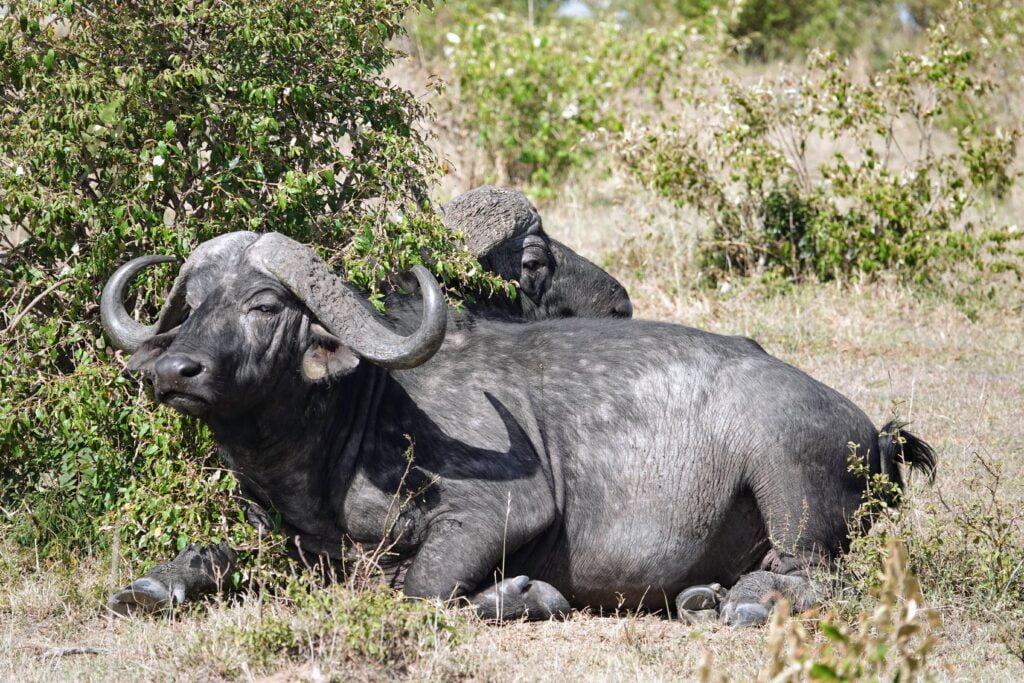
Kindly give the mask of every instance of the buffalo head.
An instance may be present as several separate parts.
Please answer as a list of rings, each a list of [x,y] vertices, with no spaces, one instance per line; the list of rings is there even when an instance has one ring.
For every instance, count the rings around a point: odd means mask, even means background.
[[[425,268],[414,268],[424,303],[420,326],[410,336],[401,336],[382,323],[370,307],[310,249],[282,235],[239,232],[221,236],[199,245],[182,267],[157,322],[148,328],[134,321],[122,305],[125,287],[146,266],[170,259],[160,256],[143,256],[126,263],[111,276],[101,296],[101,316],[105,330],[115,346],[133,353],[128,369],[140,371],[151,380],[156,399],[190,415],[216,415],[217,419],[228,419],[274,397],[277,402],[299,397],[305,385],[351,372],[363,360],[388,368],[410,368],[425,362],[436,352],[445,337],[446,307],[438,285]]]
[[[624,287],[606,272],[571,249],[551,238],[544,231],[540,215],[523,193],[510,189],[485,186],[467,192],[450,201],[443,209],[445,224],[452,230],[462,232],[469,248],[485,268],[519,284],[520,294],[515,307],[516,316],[531,320],[564,317],[632,317],[632,304]]]

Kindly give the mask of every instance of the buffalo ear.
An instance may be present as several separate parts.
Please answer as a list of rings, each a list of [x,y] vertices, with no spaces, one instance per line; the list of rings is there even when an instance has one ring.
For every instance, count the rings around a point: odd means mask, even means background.
[[[305,378],[311,381],[316,381],[329,376],[349,373],[358,366],[360,359],[353,351],[319,324],[313,323],[310,327],[311,342],[304,353],[302,363],[302,371]]]

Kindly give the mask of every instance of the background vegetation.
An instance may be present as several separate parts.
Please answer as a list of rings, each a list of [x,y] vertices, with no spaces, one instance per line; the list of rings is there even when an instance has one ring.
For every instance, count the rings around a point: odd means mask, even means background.
[[[536,677],[555,660],[576,676],[694,675],[783,680],[924,674],[952,665],[990,674],[1024,662],[1024,526],[1019,404],[1023,400],[1019,110],[1024,103],[1024,7],[1013,0],[857,0],[677,0],[593,2],[585,18],[564,17],[568,3],[508,1],[430,3],[311,0],[300,2],[78,3],[36,0],[0,5],[0,585],[0,614],[13,625],[0,636],[10,653],[0,671],[130,678],[144,662],[168,676],[243,677],[291,666],[293,675]],[[434,216],[435,203],[485,181],[520,186],[538,200],[548,231],[603,263],[628,286],[640,315],[754,336],[772,351],[843,391],[880,420],[894,403],[940,451],[940,479],[934,492],[913,485],[908,504],[861,538],[832,581],[825,614],[779,621],[763,634],[731,634],[625,615],[612,622],[576,615],[566,623],[489,630],[448,608],[402,601],[354,583],[314,594],[244,522],[208,437],[196,424],[152,406],[99,332],[98,291],[113,268],[134,254],[158,252],[184,257],[196,243],[230,229],[277,230],[313,243],[370,296],[389,271],[426,261],[454,292],[495,286]],[[204,625],[195,637],[175,620],[115,625],[99,615],[106,591],[190,542],[225,539],[249,552],[239,585],[266,589],[184,615]],[[153,315],[169,283],[170,267],[143,280],[129,304],[142,319]],[[90,665],[33,638],[87,644],[105,657]],[[581,641],[611,644],[591,651]]]

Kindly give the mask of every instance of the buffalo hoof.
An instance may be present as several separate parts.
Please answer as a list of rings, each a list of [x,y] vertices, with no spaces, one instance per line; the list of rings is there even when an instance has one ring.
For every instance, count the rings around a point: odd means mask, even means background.
[[[527,587],[525,597],[526,614],[529,619],[548,619],[552,617],[568,615],[571,608],[565,597],[552,585],[542,581],[530,581]]]
[[[725,594],[725,592],[719,584],[693,586],[684,590],[676,598],[676,609],[680,620],[691,625],[704,624],[719,620],[718,607]]]
[[[716,584],[692,586],[680,593],[676,599],[676,609],[689,611],[712,610],[717,608],[724,594],[720,585]]]
[[[477,605],[478,614],[486,619],[509,620],[525,617],[532,620],[547,619],[553,616],[568,614],[570,608],[568,602],[560,592],[548,583],[540,581],[532,581],[524,575],[504,580],[496,585],[481,592],[473,602]]]
[[[759,603],[745,602],[741,603],[728,603],[722,607],[720,618],[726,625],[742,627],[752,627],[761,626],[767,623],[770,615],[769,608],[763,604]]]
[[[185,590],[183,586],[169,587],[152,577],[142,577],[126,587],[114,592],[110,597],[107,604],[109,610],[122,616],[129,616],[139,614],[149,614],[182,603],[185,598]]]

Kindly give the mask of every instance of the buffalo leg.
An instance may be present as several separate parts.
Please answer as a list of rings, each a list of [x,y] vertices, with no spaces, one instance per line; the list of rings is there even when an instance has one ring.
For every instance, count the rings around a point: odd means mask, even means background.
[[[125,616],[138,613],[149,613],[196,599],[202,595],[217,592],[224,588],[233,571],[237,556],[236,552],[224,543],[211,546],[190,545],[171,561],[156,566],[131,584],[112,593],[106,605],[111,611]]]
[[[562,594],[550,584],[523,576],[494,580],[488,578],[497,574],[495,568],[502,565],[502,553],[511,553],[537,535],[548,521],[541,519],[538,524],[524,523],[503,530],[501,520],[495,525],[498,534],[484,525],[464,523],[460,520],[447,519],[434,526],[419,549],[406,575],[404,590],[409,596],[436,598],[444,600],[461,598],[469,602],[482,618],[504,620],[521,618],[544,619],[569,612],[569,604]]]
[[[820,593],[806,572],[802,571],[786,574],[759,570],[744,575],[728,592],[719,608],[720,619],[723,623],[739,626],[756,626],[765,624],[768,620],[772,609],[779,599],[784,598],[788,601],[792,609],[799,612],[810,608],[818,602]]]

